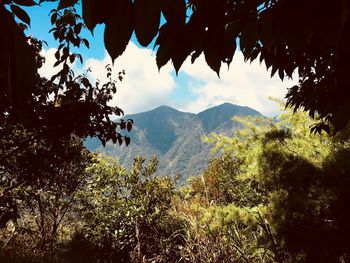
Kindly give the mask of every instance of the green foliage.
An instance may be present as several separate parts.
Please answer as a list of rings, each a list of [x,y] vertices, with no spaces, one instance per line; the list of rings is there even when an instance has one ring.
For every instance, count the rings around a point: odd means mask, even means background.
[[[312,120],[304,113],[298,112],[293,114],[288,108],[285,113],[281,115],[276,123],[261,118],[235,119],[243,124],[245,128],[238,130],[233,138],[212,134],[204,140],[214,144],[214,151],[221,151],[235,160],[235,169],[228,169],[237,182],[238,186],[247,188],[249,192],[256,194],[256,189],[263,189],[264,198],[260,199],[260,204],[265,205],[265,212],[259,223],[265,233],[260,240],[264,240],[262,246],[272,252],[275,262],[340,262],[348,257],[350,251],[344,240],[344,236],[348,236],[349,229],[344,223],[348,218],[344,204],[349,201],[349,195],[345,193],[349,183],[348,178],[349,169],[347,159],[349,153],[347,135],[332,138],[324,134],[311,134],[308,128]],[[212,173],[212,178],[204,177],[204,181],[207,185],[214,180],[219,180],[222,173],[219,169],[227,169],[222,162],[217,171]],[[246,181],[255,181],[255,187],[250,186]],[[224,197],[227,190],[223,183],[222,193]],[[232,201],[240,205],[240,199]],[[270,223],[264,227],[265,219]],[[201,194],[197,189],[196,194]]]
[[[175,262],[179,257],[179,247],[184,242],[181,234],[183,223],[170,212],[172,197],[174,193],[174,182],[168,177],[154,177],[157,167],[157,161],[154,157],[148,165],[144,165],[145,160],[139,157],[135,159],[132,169],[128,171],[123,168],[114,160],[106,157],[100,158],[87,170],[90,175],[85,187],[80,193],[81,212],[83,224],[81,242],[89,242],[96,251],[92,260],[101,260],[111,262]]]
[[[86,175],[85,169],[91,162],[90,154],[82,145],[81,141],[74,137],[61,139],[53,143],[43,140],[33,139],[31,146],[11,155],[10,159],[1,160],[0,168],[0,206],[1,236],[0,241],[1,245],[0,258],[14,259],[24,257],[41,259],[58,253],[57,244],[69,238],[68,230],[75,224],[72,218],[75,209],[76,195],[83,185]],[[32,139],[32,134],[27,134],[23,131],[17,130],[16,135],[25,139]],[[10,140],[5,142],[11,144]]]

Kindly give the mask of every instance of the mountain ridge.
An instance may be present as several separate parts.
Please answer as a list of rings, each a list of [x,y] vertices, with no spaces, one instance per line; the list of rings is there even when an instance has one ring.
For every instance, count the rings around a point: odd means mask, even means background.
[[[124,119],[133,119],[134,123],[132,131],[128,135],[131,139],[131,144],[127,147],[124,145],[121,146],[108,143],[104,149],[97,139],[88,139],[85,144],[89,150],[100,152],[116,157],[123,166],[130,167],[135,156],[142,156],[147,159],[151,158],[155,154],[159,160],[159,164],[158,175],[173,175],[181,174],[185,180],[188,176],[195,176],[201,174],[207,165],[210,157],[210,147],[201,142],[201,137],[212,132],[222,133],[226,135],[232,135],[237,124],[231,120],[233,116],[262,116],[259,112],[251,108],[228,103],[224,103],[213,107],[209,108],[196,114],[187,112],[180,111],[174,108],[163,105],[148,111],[134,114],[126,115]]]

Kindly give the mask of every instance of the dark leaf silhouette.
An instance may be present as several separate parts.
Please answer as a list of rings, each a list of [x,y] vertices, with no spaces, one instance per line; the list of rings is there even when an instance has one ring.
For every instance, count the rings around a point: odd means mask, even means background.
[[[38,4],[32,0],[14,0],[13,2],[19,5],[26,6],[33,6]]]
[[[79,1],[77,0],[60,0],[59,4],[58,5],[58,10],[63,9],[68,7],[72,7]]]
[[[30,18],[28,14],[22,9],[19,6],[15,5],[10,5],[11,10],[16,16],[18,18],[30,26]]]
[[[160,15],[161,11],[160,0],[134,0],[135,20],[135,30],[136,36],[139,42],[143,46],[148,46],[156,35],[158,31],[160,23]]]
[[[133,31],[133,24],[132,5],[131,0],[122,0],[117,7],[114,12],[113,16],[109,18],[109,23],[107,23],[104,35],[105,46],[113,61],[124,52],[128,43],[130,38]]]

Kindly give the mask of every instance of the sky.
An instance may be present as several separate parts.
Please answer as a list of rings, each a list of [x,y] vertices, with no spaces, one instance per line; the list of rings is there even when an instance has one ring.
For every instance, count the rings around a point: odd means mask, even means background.
[[[264,65],[260,65],[258,61],[251,63],[244,63],[242,53],[237,51],[229,68],[223,63],[220,73],[220,78],[208,67],[202,54],[192,65],[189,58],[184,62],[177,77],[170,62],[159,71],[156,65],[154,46],[146,48],[140,47],[134,34],[123,55],[114,62],[113,73],[117,76],[118,71],[125,70],[126,74],[124,80],[117,84],[117,91],[111,103],[123,109],[126,114],[130,114],[147,111],[162,105],[170,106],[182,111],[197,113],[211,107],[227,102],[252,108],[269,117],[275,117],[279,112],[279,106],[268,97],[284,98],[288,88],[296,84],[296,79],[282,81],[276,76],[270,79],[270,74],[266,69]],[[44,3],[40,6],[25,8],[31,18],[31,26],[27,33],[47,42],[42,53],[46,59],[45,66],[39,71],[42,76],[50,77],[60,69],[52,67],[55,61],[54,54],[58,44],[48,32],[51,28],[49,13],[51,9],[55,8],[58,3]],[[85,59],[83,64],[74,63],[74,71],[84,73],[90,68],[89,77],[93,80],[105,80],[106,71],[104,67],[112,62],[104,47],[103,38],[104,25],[99,25],[95,28],[93,36],[86,28],[83,35],[90,41],[90,48],[81,48],[79,51]]]

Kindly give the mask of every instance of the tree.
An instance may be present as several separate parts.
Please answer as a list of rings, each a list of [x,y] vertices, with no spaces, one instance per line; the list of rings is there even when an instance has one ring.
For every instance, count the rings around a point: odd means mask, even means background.
[[[72,242],[72,254],[78,255],[80,259],[82,254],[87,255],[86,262],[101,262],[177,262],[180,258],[180,249],[184,242],[182,237],[184,226],[182,220],[177,218],[171,212],[172,198],[175,193],[175,181],[169,177],[156,177],[158,161],[154,156],[147,165],[142,157],[135,157],[133,167],[129,170],[120,166],[117,161],[109,157],[98,156],[95,163],[88,168],[89,177],[85,186],[80,192],[80,196],[82,227],[81,231]]]
[[[75,204],[77,200],[76,195],[85,184],[87,175],[86,169],[92,162],[90,154],[84,147],[80,139],[74,136],[66,138],[61,138],[54,144],[47,140],[36,141],[31,147],[27,147],[14,155],[6,162],[1,162],[0,169],[0,217],[14,211],[16,216],[8,219],[1,228],[2,236],[0,240],[2,247],[0,254],[6,258],[8,252],[21,258],[26,256],[47,257],[56,253],[57,244],[61,242],[59,234],[65,232],[70,222],[69,218],[74,218],[74,209],[77,213]],[[14,224],[14,234],[5,241],[6,224],[11,219]],[[17,132],[18,137],[31,138],[31,134]]]
[[[344,0],[333,2],[325,0],[320,1],[284,0],[247,0],[243,1],[231,0],[178,0],[174,1],[146,0],[123,0],[113,1],[81,0],[84,22],[92,32],[96,25],[102,23],[106,24],[104,43],[113,60],[123,53],[134,30],[140,45],[147,46],[156,38],[155,45],[158,46],[156,59],[159,69],[171,60],[177,73],[185,60],[189,55],[193,63],[203,52],[208,65],[218,74],[222,63],[230,64],[236,50],[241,50],[246,61],[260,60],[266,64],[267,69],[271,69],[271,75],[278,73],[281,79],[292,76],[293,72],[298,71],[300,84],[290,88],[286,96],[288,105],[296,109],[301,108],[308,112],[314,118],[323,120],[313,127],[313,131],[337,132],[346,126],[350,118],[349,99],[347,95],[349,66],[347,62],[350,56],[347,45],[350,39],[350,6],[348,1]],[[28,61],[25,66],[16,63],[9,67],[9,56],[2,55],[1,75],[5,76],[10,71],[12,78],[3,78],[4,89],[1,93],[2,100],[7,96],[22,116],[21,108],[33,89],[33,57],[25,43],[25,39],[3,5],[10,4],[12,11],[21,19],[28,22],[29,18],[14,3],[26,5],[36,5],[33,0],[19,1],[6,0],[1,7],[2,23],[11,25],[6,30],[2,28],[2,35],[8,36],[0,48],[12,56],[21,49],[20,57]],[[27,75],[28,83],[32,83],[25,88],[16,79],[16,70],[26,69],[22,67],[28,67]],[[47,1],[53,2],[58,1],[58,10],[75,5],[79,0],[41,0],[40,3]],[[165,16],[166,22],[160,26],[161,13]],[[17,43],[13,46],[9,45],[14,38]],[[12,94],[21,94],[17,100]]]
[[[91,31],[97,23],[106,23],[105,45],[113,60],[123,52],[134,30],[140,45],[148,46],[155,37],[158,48],[156,61],[159,68],[171,60],[177,73],[186,58],[190,56],[193,63],[203,52],[207,63],[218,75],[222,62],[229,65],[237,48],[241,50],[246,61],[252,61],[258,58],[266,64],[267,69],[271,69],[271,75],[278,74],[283,81],[285,76],[292,77],[293,72],[298,71],[300,84],[290,88],[287,94],[287,105],[304,109],[314,118],[325,121],[314,126],[314,131],[326,130],[330,132],[328,124],[332,125],[333,133],[344,128],[350,118],[349,100],[347,88],[349,84],[348,73],[350,69],[347,62],[350,56],[347,45],[350,39],[350,6],[347,0],[334,1],[270,0],[248,0],[244,1],[230,0],[188,0],[165,1],[153,0],[138,0],[133,2],[130,0],[106,1],[102,4],[98,1],[82,0],[84,21]],[[59,1],[59,7],[78,2],[76,1]],[[161,11],[167,22],[160,27],[160,17]],[[116,9],[106,8],[111,5]],[[114,34],[117,30],[121,34]]]
[[[46,60],[40,54],[43,42],[25,35],[25,29],[30,23],[30,18],[25,11],[21,9],[19,5],[30,6],[37,5],[33,0],[17,1],[3,1],[0,5],[0,33],[5,40],[1,42],[0,57],[0,125],[10,131],[10,126],[20,125],[42,137],[57,138],[73,134],[79,137],[97,136],[104,145],[109,140],[121,144],[124,140],[127,145],[131,139],[118,133],[117,128],[130,130],[132,126],[132,121],[111,121],[111,115],[119,116],[124,113],[119,107],[111,107],[108,103],[116,91],[117,83],[123,79],[124,71],[119,73],[117,82],[112,76],[111,67],[107,65],[106,73],[109,80],[106,84],[98,82],[93,85],[85,75],[75,75],[71,68],[75,60],[84,61],[80,54],[72,52],[72,48],[78,48],[82,45],[89,46],[89,42],[79,35],[84,28],[80,15],[77,14],[75,9],[69,7],[64,10],[55,10],[51,11],[52,34],[59,43],[58,50],[55,54],[56,62],[54,66],[58,68],[57,73],[49,79],[39,77],[38,70]],[[16,19],[22,22],[17,24]]]
[[[324,134],[310,134],[308,127],[312,120],[305,113],[299,112],[292,114],[292,110],[288,109],[275,123],[261,118],[239,119],[245,128],[237,131],[235,137],[231,138],[214,134],[210,135],[206,140],[214,144],[214,150],[221,151],[235,160],[238,176],[234,173],[238,187],[246,187],[252,194],[258,189],[263,189],[264,195],[259,204],[265,206],[264,218],[269,224],[272,230],[273,239],[268,237],[262,239],[264,246],[273,251],[277,258],[277,262],[342,262],[346,262],[350,254],[350,248],[345,240],[349,233],[349,228],[345,223],[350,219],[346,212],[345,204],[350,200],[348,192],[349,184],[349,138],[346,130],[333,137]],[[240,199],[234,200],[234,204],[240,205],[246,196],[235,195]],[[213,173],[212,177],[220,179],[222,173],[219,169],[218,173]],[[221,169],[225,169],[225,165],[219,163]],[[254,181],[253,185],[245,184]]]

